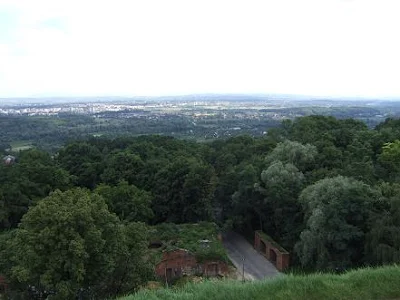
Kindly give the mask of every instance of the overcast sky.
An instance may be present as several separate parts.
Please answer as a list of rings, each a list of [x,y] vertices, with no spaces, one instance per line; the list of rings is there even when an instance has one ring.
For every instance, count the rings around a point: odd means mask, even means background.
[[[343,96],[400,96],[400,0],[182,0],[98,1],[83,0],[77,1],[65,0],[0,0],[0,97],[41,96],[166,95],[201,93],[278,93]]]

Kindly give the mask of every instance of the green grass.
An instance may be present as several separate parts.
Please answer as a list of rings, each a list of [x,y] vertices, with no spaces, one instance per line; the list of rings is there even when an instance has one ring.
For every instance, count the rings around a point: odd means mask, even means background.
[[[16,152],[26,150],[32,148],[32,142],[30,141],[18,140],[20,141],[14,141],[10,143],[11,147],[11,151]]]
[[[203,300],[208,300],[212,299],[221,300],[256,300],[275,299],[273,300],[301,299],[308,300],[313,299],[317,300],[326,299],[350,299],[348,300],[360,299],[364,300],[371,299],[400,299],[400,266],[389,266],[375,269],[369,268],[351,271],[342,275],[324,274],[316,274],[299,276],[291,275],[287,275],[264,281],[241,283],[237,281],[209,281],[195,284],[191,283],[179,289],[175,288],[154,290],[143,290],[135,294],[118,299],[120,300]]]

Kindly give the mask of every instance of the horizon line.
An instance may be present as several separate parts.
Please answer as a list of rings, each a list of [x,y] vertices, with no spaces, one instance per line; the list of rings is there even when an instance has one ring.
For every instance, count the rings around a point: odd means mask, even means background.
[[[389,96],[388,95],[382,96],[350,95],[320,95],[293,93],[221,93],[197,93],[173,94],[151,95],[51,95],[41,96],[37,95],[27,96],[0,96],[0,99],[49,99],[54,98],[58,99],[81,98],[159,98],[182,97],[205,96],[241,96],[262,97],[275,96],[298,97],[320,98],[337,99],[343,98],[352,99],[365,99],[367,100],[372,99],[376,100],[383,99],[400,99],[400,95],[396,96],[395,95]]]

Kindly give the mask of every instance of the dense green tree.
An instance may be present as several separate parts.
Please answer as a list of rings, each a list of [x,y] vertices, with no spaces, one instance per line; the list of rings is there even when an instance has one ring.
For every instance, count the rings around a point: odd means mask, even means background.
[[[64,148],[59,151],[58,160],[63,168],[76,177],[76,182],[78,186],[90,188],[94,188],[100,180],[100,175],[103,171],[104,165],[102,162],[103,157],[101,151],[97,147],[85,142],[76,142],[69,144]]]
[[[1,209],[0,216],[0,229],[6,229],[15,228],[24,214],[28,211],[29,206],[32,204],[31,195],[24,194],[21,190],[20,182],[15,182],[7,185],[7,187],[3,187],[0,191],[0,205]]]
[[[375,130],[379,133],[380,137],[380,141],[379,145],[381,146],[384,142],[391,142],[395,140],[400,138],[400,119],[391,117],[392,118],[388,118],[383,122],[379,124],[375,127]]]
[[[299,236],[302,226],[302,215],[301,208],[297,200],[298,195],[303,187],[304,181],[304,175],[293,164],[289,163],[285,164],[280,161],[275,161],[265,170],[261,174],[261,183],[255,188],[263,194],[264,200],[259,210],[264,212],[268,221],[264,223],[264,229],[284,246],[292,249]]]
[[[58,166],[48,153],[34,149],[30,149],[19,153],[17,162],[11,165],[0,164],[0,207],[2,207],[0,215],[0,229],[5,228],[11,228],[16,227],[21,218],[27,212],[29,205],[34,205],[37,201],[46,196],[52,191],[56,189],[66,190],[71,186],[71,177],[67,172]]]
[[[324,269],[347,268],[361,263],[363,256],[363,249],[365,241],[365,235],[368,230],[368,219],[375,202],[379,200],[380,195],[378,191],[373,189],[368,185],[359,181],[345,177],[340,176],[333,178],[327,178],[319,181],[303,190],[299,198],[304,210],[307,227],[301,234],[299,242],[296,245],[296,252],[303,266],[310,268]]]
[[[29,149],[20,153],[16,167],[22,175],[35,184],[40,192],[37,195],[38,199],[48,195],[49,192],[56,189],[65,190],[71,186],[71,178],[68,172],[58,166],[52,157],[46,152],[35,149]]]
[[[126,180],[129,184],[133,184],[137,185],[139,182],[139,174],[144,167],[144,163],[138,155],[130,153],[126,151],[118,151],[110,154],[108,158],[105,161],[105,168],[101,176],[102,182],[109,184],[116,184],[122,180]]]
[[[15,230],[15,235],[9,241],[8,256],[12,266],[8,274],[11,280],[16,283],[33,286],[38,290],[46,290],[55,293],[51,299],[74,299],[78,296],[86,293],[95,298],[102,298],[114,293],[134,289],[146,278],[145,249],[145,228],[140,224],[133,223],[126,227],[120,223],[117,217],[108,211],[107,206],[102,197],[82,189],[74,189],[64,192],[56,191],[28,211],[23,218],[20,227]]]
[[[100,271],[105,273],[96,279],[100,286],[87,276],[81,281],[70,275],[71,285],[65,290],[86,293],[94,288],[106,295],[125,291],[139,284],[142,270],[147,275],[145,264],[139,264],[128,253],[141,257],[142,246],[134,250],[131,245],[140,244],[147,230],[133,221],[156,223],[167,221],[180,223],[214,219],[221,224],[228,225],[247,234],[252,234],[255,229],[263,229],[283,246],[291,251],[296,243],[293,264],[302,263],[305,268],[325,269],[356,266],[362,263],[375,264],[398,262],[399,248],[399,215],[400,135],[400,120],[388,119],[374,129],[369,129],[360,121],[322,116],[312,116],[283,121],[281,127],[271,130],[264,137],[238,136],[215,140],[209,143],[198,143],[162,135],[108,138],[90,138],[79,142],[81,136],[90,134],[89,125],[102,126],[101,130],[121,134],[113,119],[102,125],[70,116],[59,118],[59,134],[63,134],[62,123],[73,123],[80,126],[79,130],[69,133],[76,141],[68,144],[53,157],[42,151],[33,149],[18,153],[16,163],[8,166],[0,163],[0,230],[16,228],[23,215],[35,210],[38,203],[47,202],[50,198],[43,199],[56,189],[67,190],[73,185],[90,188],[95,194],[82,197],[96,203],[102,197],[110,211],[117,215],[124,225],[114,216],[110,220],[121,243],[114,242],[118,249],[108,249],[109,257]],[[174,130],[184,133],[188,125],[178,118],[169,122],[131,120],[123,125],[125,134]],[[33,242],[28,239],[28,224],[6,234],[10,247],[0,247],[12,255],[0,254],[4,257],[19,257],[16,241],[26,239],[33,248]],[[21,138],[26,135],[18,130],[47,130],[39,137],[47,142],[48,127],[37,118],[21,125],[12,133]],[[46,238],[74,239],[69,229],[65,232],[58,227],[46,226],[59,230],[52,235],[43,229],[40,234]],[[201,136],[209,136],[212,126],[220,126],[215,118],[201,121],[207,128],[202,131]],[[60,257],[69,257],[71,262],[82,263],[86,271],[86,262],[65,250]],[[40,273],[28,283],[43,287],[47,277]],[[64,276],[72,264],[66,264],[65,271],[54,267],[55,263],[50,262],[54,276]],[[5,259],[3,270],[12,269],[18,262]],[[16,279],[23,275],[14,268],[12,278]],[[91,265],[87,269],[90,274],[100,272]],[[59,208],[60,214],[70,215],[69,209]],[[8,126],[11,119],[7,118],[0,121]],[[35,235],[39,230],[35,226],[29,234]],[[21,259],[20,267],[28,265],[25,259]],[[321,110],[311,108],[308,113],[315,113]],[[34,261],[33,252],[26,256]],[[108,243],[108,239],[99,233],[100,237]],[[103,249],[95,243],[93,249]],[[47,269],[43,261],[39,268]],[[57,216],[56,209],[48,209]],[[10,140],[2,139],[4,145]],[[50,252],[49,259],[56,256]],[[37,247],[45,247],[38,242]]]
[[[373,158],[373,150],[370,141],[361,139],[362,137],[361,135],[360,138],[356,138],[348,145],[343,153],[343,169],[342,174],[365,182],[371,184],[375,182],[375,174]]]
[[[341,120],[330,116],[314,115],[295,119],[293,122],[287,125],[287,138],[293,140],[306,144],[307,143],[313,144],[318,141],[323,137],[328,135],[330,139],[335,147],[342,148],[346,147],[353,140],[355,132],[368,130],[366,124],[361,121],[353,119],[347,119]]]
[[[157,221],[163,221],[167,220],[171,222],[185,223],[186,222],[194,222],[211,219],[213,214],[213,196],[215,191],[216,179],[214,170],[211,166],[196,159],[190,159],[182,157],[177,157],[173,162],[165,166],[156,175],[153,190],[154,197],[153,208]]]
[[[246,233],[250,233],[252,234],[255,229],[262,229],[267,217],[265,209],[264,211],[263,197],[259,191],[253,187],[260,182],[260,173],[261,171],[257,164],[250,164],[244,163],[238,166],[235,173],[237,176],[238,183],[230,188],[237,189],[231,195],[229,210],[225,212],[227,224]]]
[[[385,143],[382,148],[382,153],[378,157],[378,161],[383,168],[385,169],[384,176],[387,180],[394,181],[398,181],[400,178],[400,140],[396,140],[392,142]]]
[[[147,222],[153,218],[153,213],[151,209],[152,199],[153,199],[150,193],[146,191],[138,189],[135,185],[129,185],[126,181],[122,181],[115,186],[111,186],[103,184],[99,185],[95,190],[95,192],[101,195],[106,201],[110,210],[118,215],[122,220]]]
[[[370,218],[371,228],[367,235],[366,248],[366,261],[371,264],[379,264],[400,263],[400,185],[398,184],[381,183],[380,188],[384,197],[383,197],[379,207],[376,208]]]
[[[273,149],[271,153],[267,155],[266,159],[266,163],[269,164],[273,163],[275,161],[280,161],[284,163],[290,163],[296,166],[299,170],[303,171],[313,167],[314,162],[317,151],[316,147],[312,145],[308,144],[304,145],[298,142],[286,140],[286,141],[277,144],[277,146]]]

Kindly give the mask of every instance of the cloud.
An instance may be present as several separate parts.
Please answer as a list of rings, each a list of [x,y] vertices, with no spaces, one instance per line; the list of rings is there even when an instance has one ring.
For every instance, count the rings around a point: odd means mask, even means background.
[[[272,1],[243,0],[197,1],[178,0],[116,1],[0,1],[0,11],[6,11],[8,18],[1,19],[0,28],[0,96],[18,96],[47,94],[68,95],[104,95],[165,94],[207,92],[275,92],[331,95],[400,95],[400,88],[395,81],[400,65],[398,55],[400,48],[396,35],[400,22],[396,15],[397,1],[292,0]]]

